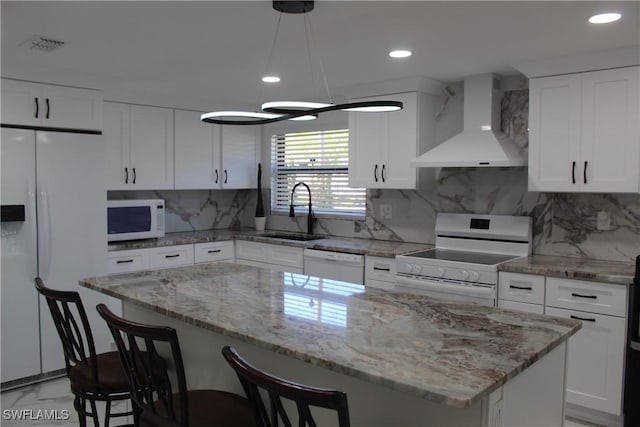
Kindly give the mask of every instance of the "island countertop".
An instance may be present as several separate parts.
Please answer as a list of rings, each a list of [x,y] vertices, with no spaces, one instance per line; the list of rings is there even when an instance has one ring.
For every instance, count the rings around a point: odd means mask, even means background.
[[[147,271],[83,279],[81,285],[173,318],[344,374],[454,407],[465,408],[475,404],[562,343],[579,330],[581,322],[470,304],[443,302],[420,296],[385,291],[348,283],[221,262],[163,270]]]

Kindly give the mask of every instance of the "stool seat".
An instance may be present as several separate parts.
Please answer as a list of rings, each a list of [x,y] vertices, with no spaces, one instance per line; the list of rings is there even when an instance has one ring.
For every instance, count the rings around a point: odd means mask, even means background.
[[[81,364],[76,365],[71,368],[68,375],[73,389],[77,391],[86,392],[113,393],[120,393],[129,392],[129,387],[127,378],[118,351],[96,354],[95,362],[97,363],[98,382],[94,383],[92,375],[93,370],[92,361],[85,365]]]
[[[187,394],[189,419],[187,424],[191,427],[255,427],[256,423],[252,413],[250,404],[248,400],[236,394],[217,390],[188,390]],[[167,414],[161,403],[156,402],[157,414],[149,411],[143,411],[140,416],[139,427],[172,427],[176,424],[167,420]],[[172,399],[176,414],[176,418],[181,419],[178,393],[174,393]]]

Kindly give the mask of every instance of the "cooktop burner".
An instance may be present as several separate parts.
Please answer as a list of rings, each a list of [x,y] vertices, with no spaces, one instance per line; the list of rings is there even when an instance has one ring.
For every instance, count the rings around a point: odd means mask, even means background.
[[[494,265],[514,259],[519,257],[514,255],[492,254],[442,249],[433,249],[425,251],[409,254],[405,257],[450,261],[469,263],[488,265]]]

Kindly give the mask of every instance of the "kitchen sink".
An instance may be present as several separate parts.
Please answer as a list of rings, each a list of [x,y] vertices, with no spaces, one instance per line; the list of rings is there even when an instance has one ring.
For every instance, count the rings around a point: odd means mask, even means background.
[[[324,236],[301,234],[277,233],[270,232],[272,233],[266,233],[261,236],[265,237],[288,240],[301,241],[308,241],[322,239],[326,237]]]

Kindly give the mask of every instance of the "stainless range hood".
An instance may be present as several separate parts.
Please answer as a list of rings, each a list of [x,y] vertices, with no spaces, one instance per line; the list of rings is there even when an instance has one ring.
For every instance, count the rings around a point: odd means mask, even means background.
[[[499,95],[499,80],[492,74],[482,74],[464,78],[464,131],[418,157],[409,164],[413,167],[508,167],[525,166],[527,162],[526,152],[500,131],[500,117],[501,109]]]

